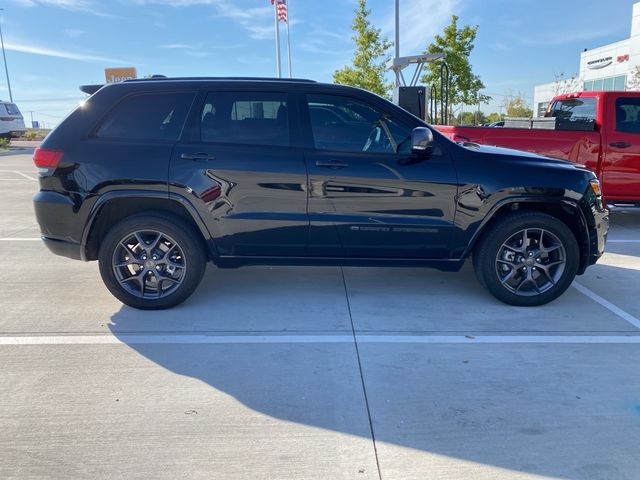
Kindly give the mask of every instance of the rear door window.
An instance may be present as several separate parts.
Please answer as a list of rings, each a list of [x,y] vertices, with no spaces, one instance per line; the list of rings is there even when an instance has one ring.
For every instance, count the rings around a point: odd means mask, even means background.
[[[201,115],[201,141],[209,143],[227,143],[282,146],[289,145],[289,121],[287,97],[287,93],[267,92],[212,92],[207,95]]]
[[[636,134],[640,133],[640,98],[621,97],[616,100],[616,130],[619,132],[632,133]]]
[[[194,93],[188,92],[164,92],[132,95],[126,98],[111,111],[99,129],[96,136],[103,138],[153,140],[177,140],[181,133],[188,112],[194,97]]]

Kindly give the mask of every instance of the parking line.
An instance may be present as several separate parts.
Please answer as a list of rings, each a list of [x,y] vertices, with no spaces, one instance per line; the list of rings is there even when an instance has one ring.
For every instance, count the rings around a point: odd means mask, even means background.
[[[573,287],[602,306],[626,321],[640,330],[640,320],[634,316],[615,305],[579,283],[574,281],[572,285]]]
[[[29,180],[33,181],[37,181],[37,179],[31,176],[26,174],[19,171],[12,171],[15,173]]]
[[[2,237],[4,238],[0,238],[0,241],[8,242],[29,241],[41,241],[41,237],[31,237],[27,238],[21,237],[23,238],[15,237]]]
[[[353,343],[354,339],[353,335],[215,335],[174,334],[170,335],[136,334],[125,334],[117,336],[104,334],[102,335],[56,335],[0,336],[0,346],[41,345],[88,345],[181,344],[324,344],[332,343],[337,344]],[[357,343],[378,344],[387,344],[640,344],[640,335],[632,336],[617,335],[595,336],[539,335],[501,336],[497,335],[487,336],[431,336],[409,335],[364,335],[356,334]]]
[[[607,240],[607,243],[640,243],[640,240],[634,240],[636,239],[631,240],[617,239],[615,240],[613,239],[609,240]]]

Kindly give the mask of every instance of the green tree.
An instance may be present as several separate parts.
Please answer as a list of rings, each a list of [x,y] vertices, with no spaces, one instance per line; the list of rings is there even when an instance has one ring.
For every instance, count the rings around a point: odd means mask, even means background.
[[[513,95],[515,94],[510,94],[505,97],[503,105],[505,109],[506,115],[508,117],[520,117],[531,118],[533,115],[533,111],[529,107],[527,103],[521,94]]]
[[[486,118],[487,123],[492,123],[497,122],[503,120],[503,115],[499,114],[500,113],[492,112],[494,113],[490,113]]]
[[[477,110],[473,111],[461,112],[455,119],[455,123],[459,125],[481,125],[487,122],[487,118],[483,112],[479,112]]]
[[[386,65],[390,58],[388,51],[394,44],[381,35],[381,30],[372,26],[369,20],[370,11],[366,7],[366,0],[358,0],[358,6],[355,11],[355,16],[351,27],[356,34],[352,37],[356,46],[352,64],[334,72],[333,79],[335,83],[354,86],[368,90],[382,96],[389,97],[389,92],[393,85],[385,80]]]
[[[471,53],[474,47],[474,42],[477,34],[478,26],[470,26],[466,25],[461,28],[458,27],[458,16],[452,15],[450,24],[446,27],[441,35],[436,35],[432,43],[427,46],[426,52],[431,54],[442,53],[446,55],[445,59],[450,71],[449,103],[453,105],[457,104],[476,105],[480,103],[487,103],[492,97],[479,93],[485,86],[478,75],[474,74],[469,59]],[[440,93],[440,63],[429,63],[427,72],[422,78],[422,82],[428,85],[435,85]]]
[[[466,111],[468,112],[462,112],[458,114],[455,120],[456,124],[461,125],[474,125],[475,121],[475,113],[477,112]]]

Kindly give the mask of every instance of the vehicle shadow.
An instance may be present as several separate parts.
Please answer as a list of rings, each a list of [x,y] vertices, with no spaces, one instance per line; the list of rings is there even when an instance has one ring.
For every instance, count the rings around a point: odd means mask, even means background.
[[[638,345],[447,345],[366,343],[358,347],[382,469],[395,463],[400,476],[404,465],[425,475],[434,457],[416,455],[415,451],[531,474],[563,478],[628,478],[629,472],[640,472],[640,443],[638,439],[638,412],[628,405],[640,402],[640,379],[632,368],[640,359]],[[167,332],[176,330],[176,319],[190,325],[188,332],[241,332],[246,336],[267,332],[286,332],[297,335],[332,334],[347,335],[351,328],[342,300],[335,301],[343,284],[337,268],[295,269],[248,268],[229,273],[210,269],[203,286],[189,303],[168,312],[140,312],[124,307],[111,318],[111,332],[139,354],[171,372],[200,380],[212,388],[212,395],[223,392],[254,411],[276,419],[365,438],[371,436],[354,343],[149,344],[132,341],[129,332]],[[497,303],[474,284],[467,269],[458,275],[415,269],[386,269],[379,287],[366,282],[355,288],[355,297],[375,287],[369,294],[395,300],[388,310],[401,310],[410,318],[406,305],[415,305],[428,287],[432,292],[425,309],[434,308],[442,291],[457,291],[457,310],[447,316],[445,308],[436,309],[441,330],[447,331],[460,315],[472,316],[488,304],[502,316],[502,331],[509,331],[514,309]],[[531,322],[551,315],[556,321],[583,316],[584,297],[563,298],[546,307],[526,310]],[[367,333],[399,330],[398,324],[361,320]],[[600,275],[633,277],[638,271],[602,265]],[[349,268],[346,284],[357,284],[359,280]],[[305,303],[310,307],[309,326],[303,323]],[[408,330],[415,328],[415,319],[404,322]],[[224,295],[235,290],[230,304],[225,302]],[[557,318],[557,308],[565,309],[564,317]],[[370,279],[375,276],[363,270],[363,276]],[[226,274],[224,282],[215,278]],[[398,280],[407,275],[410,281]]]
[[[3,151],[0,151],[0,156],[26,155],[33,155],[35,148],[36,147],[9,146],[7,150]]]

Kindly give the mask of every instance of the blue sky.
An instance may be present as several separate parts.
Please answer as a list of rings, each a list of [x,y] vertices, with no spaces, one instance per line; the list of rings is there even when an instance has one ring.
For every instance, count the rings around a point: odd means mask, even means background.
[[[269,0],[5,0],[2,24],[14,99],[27,118],[32,110],[35,119],[54,125],[83,98],[77,85],[104,82],[104,67],[135,66],[139,76],[156,73],[172,76],[274,76],[273,18]],[[462,23],[480,26],[471,62],[486,85],[486,92],[495,98],[483,111],[497,111],[504,94],[519,91],[531,102],[534,84],[552,82],[556,74],[574,75],[578,69],[579,53],[585,48],[592,48],[629,37],[632,0],[536,0],[402,0],[401,55],[418,54],[448,22],[451,14],[459,14]],[[294,76],[330,81],[332,72],[349,61],[353,50],[350,27],[356,0],[289,0],[293,65]],[[373,23],[393,38],[393,0],[369,0]],[[4,76],[0,74],[0,98],[8,99]]]

